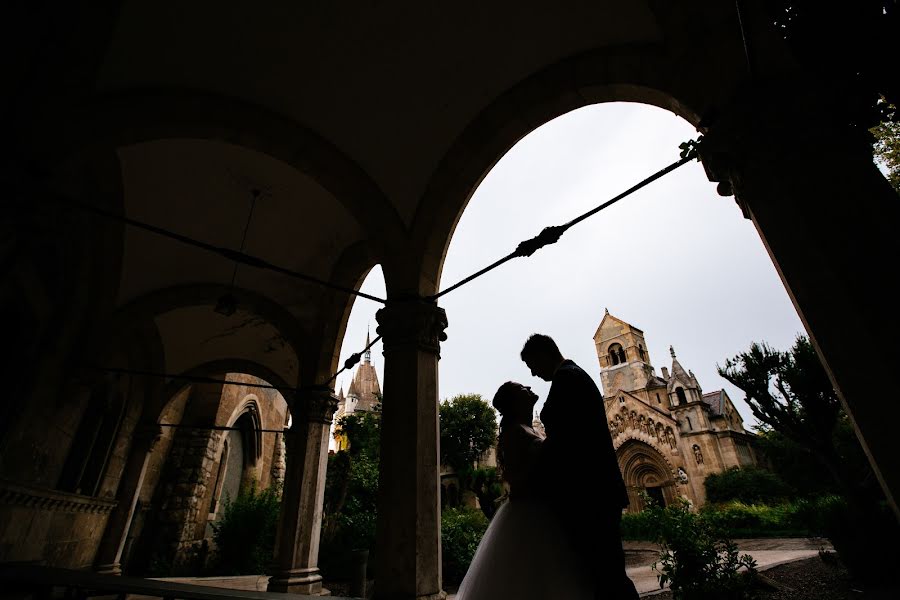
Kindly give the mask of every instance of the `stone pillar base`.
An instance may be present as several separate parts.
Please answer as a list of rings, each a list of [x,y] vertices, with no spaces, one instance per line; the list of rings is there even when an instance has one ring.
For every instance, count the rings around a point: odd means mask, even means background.
[[[270,579],[266,591],[273,592],[303,594],[310,595],[321,595],[323,591],[322,578],[318,568],[301,568],[275,574]]]
[[[116,563],[105,564],[95,565],[94,571],[99,574],[118,575],[122,575],[122,571],[120,563],[116,562]]]

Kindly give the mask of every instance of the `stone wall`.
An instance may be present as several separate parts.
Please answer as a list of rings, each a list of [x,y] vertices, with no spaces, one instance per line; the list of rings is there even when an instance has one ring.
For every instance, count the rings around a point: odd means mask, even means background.
[[[0,563],[7,561],[35,561],[54,566],[78,569],[87,568],[91,566],[110,512],[116,505],[115,501],[99,499],[32,486],[2,481],[0,485]]]

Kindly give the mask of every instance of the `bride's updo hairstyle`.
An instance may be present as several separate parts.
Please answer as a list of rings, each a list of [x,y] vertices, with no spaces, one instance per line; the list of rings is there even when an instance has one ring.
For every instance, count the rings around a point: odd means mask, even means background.
[[[520,391],[520,385],[512,381],[508,381],[500,386],[494,396],[492,403],[494,408],[500,412],[501,416],[506,417],[517,395]]]

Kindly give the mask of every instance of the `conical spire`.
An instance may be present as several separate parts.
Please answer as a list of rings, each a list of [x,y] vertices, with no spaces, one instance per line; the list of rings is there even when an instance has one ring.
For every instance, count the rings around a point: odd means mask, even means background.
[[[371,343],[370,340],[370,336],[368,326],[367,328],[366,349],[364,353],[364,360],[366,364],[371,363],[371,350],[369,347]]]

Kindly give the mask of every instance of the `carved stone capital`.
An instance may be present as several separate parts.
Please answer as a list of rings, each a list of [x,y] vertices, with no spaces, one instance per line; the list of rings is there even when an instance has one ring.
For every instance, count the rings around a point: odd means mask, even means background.
[[[444,331],[448,325],[446,312],[435,304],[418,298],[399,300],[389,300],[385,307],[375,313],[378,324],[377,333],[383,337],[384,350],[386,354],[395,349],[413,347],[439,355],[440,343],[448,338]]]
[[[338,400],[330,389],[315,389],[313,390],[304,390],[298,394],[296,403],[299,408],[299,415],[308,422],[327,424],[331,423],[338,404]]]
[[[700,157],[709,180],[720,183],[717,190],[722,197],[734,195],[745,217],[749,218],[749,212],[740,194],[758,178],[811,177],[818,157],[823,152],[862,157],[871,161],[870,136],[864,127],[850,125],[843,106],[834,100],[834,95],[808,82],[782,80],[761,84],[742,90],[733,101],[708,119],[699,148]]]

